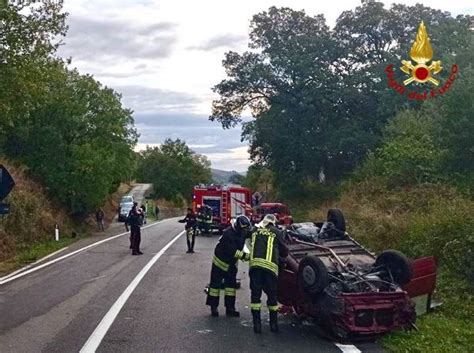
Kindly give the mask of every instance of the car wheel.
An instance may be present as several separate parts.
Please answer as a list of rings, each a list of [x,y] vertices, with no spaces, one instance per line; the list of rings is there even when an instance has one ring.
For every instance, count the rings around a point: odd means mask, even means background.
[[[333,208],[328,210],[327,219],[327,221],[333,223],[336,228],[337,229],[343,232],[347,231],[346,230],[346,225],[345,218],[341,210],[336,208]]]
[[[401,286],[405,285],[411,280],[412,274],[410,263],[407,257],[402,253],[398,251],[394,250],[386,250],[377,256],[375,263],[375,267],[381,266],[385,266],[389,270],[392,275],[394,282]]]
[[[321,292],[329,283],[328,274],[326,267],[322,261],[318,257],[314,256],[307,256],[299,263],[299,269],[298,278],[301,285],[306,292],[311,295],[317,294]]]

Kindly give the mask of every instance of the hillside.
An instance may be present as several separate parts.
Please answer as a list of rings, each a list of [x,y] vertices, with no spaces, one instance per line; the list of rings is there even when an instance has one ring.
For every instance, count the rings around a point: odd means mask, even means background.
[[[217,184],[223,184],[232,182],[231,179],[232,178],[236,176],[238,177],[243,176],[243,175],[236,171],[228,171],[216,169],[211,169],[213,182]]]
[[[16,185],[12,191],[4,201],[5,203],[9,203],[11,207],[11,211],[0,223],[0,263],[11,260],[23,251],[37,243],[48,241],[53,241],[54,235],[55,225],[58,224],[61,230],[61,235],[67,235],[72,233],[72,222],[61,207],[50,201],[46,194],[44,189],[39,183],[32,180],[28,176],[26,169],[23,167],[15,165],[8,161],[0,159],[0,164],[3,164],[10,173],[15,181]],[[8,265],[4,263],[0,267],[0,272],[7,269]]]

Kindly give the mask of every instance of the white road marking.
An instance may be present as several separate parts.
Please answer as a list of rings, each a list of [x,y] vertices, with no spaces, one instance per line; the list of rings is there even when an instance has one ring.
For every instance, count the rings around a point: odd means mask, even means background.
[[[79,253],[99,245],[103,243],[107,242],[124,235],[128,235],[130,232],[125,232],[105,239],[89,245],[60,257],[25,271],[15,275],[10,274],[6,276],[7,278],[0,280],[0,285],[5,284],[9,282],[17,279],[46,267]],[[174,218],[170,218],[150,224],[146,226],[142,227],[143,230],[148,228],[169,220],[171,220]]]
[[[147,273],[156,262],[165,252],[179,237],[185,233],[184,230],[177,235],[163,248],[147,263],[133,280],[108,311],[94,331],[80,351],[80,353],[91,353],[96,351],[114,321],[130,296]]]
[[[349,345],[336,343],[334,344],[344,353],[361,353],[361,352],[357,347],[353,345]]]
[[[48,255],[41,258],[34,262],[7,275],[2,277],[0,277],[0,281],[13,276],[18,273],[22,272],[47,259],[67,249],[68,249],[68,247],[64,247]]]

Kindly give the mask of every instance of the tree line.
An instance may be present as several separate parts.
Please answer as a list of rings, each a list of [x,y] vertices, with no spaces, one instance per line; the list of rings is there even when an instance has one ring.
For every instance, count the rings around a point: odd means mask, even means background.
[[[388,159],[376,168],[380,173],[391,174],[410,172],[416,180],[434,180],[433,172],[440,178],[472,179],[474,169],[473,150],[474,146],[472,106],[473,98],[473,45],[472,16],[460,15],[454,17],[449,13],[418,4],[414,6],[395,4],[386,9],[381,2],[364,1],[356,9],[342,12],[334,27],[330,29],[322,15],[311,16],[302,11],[274,7],[255,15],[251,21],[249,43],[250,50],[242,53],[226,52],[223,62],[228,77],[213,87],[219,98],[213,102],[211,120],[219,122],[225,128],[235,127],[242,122],[241,115],[249,109],[255,119],[243,124],[242,138],[249,142],[251,158],[255,166],[250,172],[254,175],[268,169],[280,195],[290,197],[307,195],[308,188],[317,189],[322,179],[327,183],[339,183],[369,158]],[[438,75],[443,82],[449,77],[451,65],[457,63],[459,72],[451,90],[442,97],[424,102],[408,99],[389,88],[384,70],[388,64],[395,64],[397,81],[403,81],[404,75],[398,68],[402,59],[407,60],[421,20],[426,25],[434,52],[433,60],[441,60],[444,68]],[[413,82],[411,88],[421,90],[427,87]],[[407,116],[418,116],[418,122],[409,122]],[[413,163],[427,163],[413,169]],[[429,137],[419,140],[420,133]]]
[[[131,110],[124,107],[119,93],[99,82],[92,76],[70,68],[71,59],[62,59],[57,54],[58,47],[63,44],[68,29],[62,0],[38,2],[29,0],[0,2],[0,154],[27,167],[31,176],[42,183],[50,195],[71,213],[78,215],[84,214],[103,204],[106,198],[115,191],[120,183],[135,174],[135,165],[154,152],[150,151],[138,155],[134,151],[138,136]],[[190,172],[180,165],[189,161],[185,157],[171,162],[154,166],[150,181],[158,181],[156,177],[171,178],[174,172]],[[168,149],[174,144],[166,144],[160,150],[167,156],[175,156]],[[194,154],[191,159],[196,163],[200,163],[202,157]],[[175,190],[167,190],[165,197],[173,198]],[[172,168],[165,173],[160,168],[165,165]],[[183,149],[188,149],[183,143],[176,143]]]
[[[176,204],[181,206],[188,202],[191,198],[193,186],[198,184],[211,182],[212,178],[209,160],[205,156],[197,154],[190,149],[182,140],[178,139],[174,140],[166,139],[164,143],[159,147],[149,147],[138,154],[136,176],[138,181],[153,183],[154,198],[163,198],[172,201]]]

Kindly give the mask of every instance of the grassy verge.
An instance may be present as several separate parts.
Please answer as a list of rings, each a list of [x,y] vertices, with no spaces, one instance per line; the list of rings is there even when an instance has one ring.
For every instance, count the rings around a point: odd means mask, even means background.
[[[442,300],[443,305],[437,308],[432,312],[426,315],[419,317],[416,324],[420,331],[401,331],[392,333],[382,338],[380,344],[390,352],[425,353],[423,352],[440,353],[450,353],[471,352],[474,345],[474,322],[471,317],[474,317],[474,297],[471,293],[471,290],[465,281],[454,276],[447,271],[440,270],[437,287],[437,297]]]
[[[3,262],[0,262],[0,275],[4,275],[29,264],[34,262],[43,257],[69,245],[70,244],[78,240],[79,238],[62,237],[59,241],[51,240],[44,241],[31,245],[25,246],[27,245],[19,246],[18,249],[17,254],[13,257]]]

